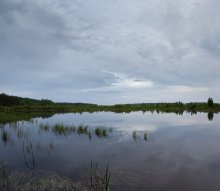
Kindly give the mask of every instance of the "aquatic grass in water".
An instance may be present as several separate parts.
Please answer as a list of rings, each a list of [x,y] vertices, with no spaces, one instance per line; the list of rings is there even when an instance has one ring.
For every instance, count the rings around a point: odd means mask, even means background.
[[[75,126],[69,126],[58,123],[52,126],[47,125],[49,124],[43,125],[45,124],[40,124],[40,130],[48,132],[49,130],[57,135],[65,135],[65,136],[69,135],[73,133],[77,133],[79,135],[86,135],[91,139],[93,135],[95,135],[100,138],[103,138],[108,136],[108,133],[112,132],[114,130],[111,128],[98,127],[94,130],[95,129],[89,129],[88,125],[82,125],[82,124],[77,127]]]
[[[88,126],[86,126],[80,125],[78,128],[77,133],[80,134],[86,134],[87,136],[88,132]]]
[[[133,131],[132,136],[135,141],[137,141],[137,132],[135,131]]]
[[[91,163],[89,174],[88,181],[88,186],[89,190],[94,191],[109,191],[110,181],[111,173],[109,172],[109,168],[107,164],[105,171],[104,172],[99,168],[97,162],[94,167],[92,160]]]
[[[148,141],[148,134],[146,133],[144,133],[144,140],[147,141]]]
[[[49,131],[50,127],[48,124],[43,125],[45,124],[40,124],[40,129],[44,130],[45,131]]]
[[[102,128],[96,128],[95,131],[96,136],[99,137],[107,137],[108,136],[107,131],[106,129]]]
[[[1,138],[3,143],[6,145],[9,141],[10,139],[8,132],[4,130],[2,130]]]
[[[132,136],[133,139],[136,143],[138,140],[142,140],[141,139],[140,135],[138,135],[139,132],[139,134],[144,132],[141,132],[133,131]],[[149,136],[147,132],[145,132],[143,136],[144,140],[147,141],[149,140]]]
[[[8,191],[9,187],[9,183],[8,176],[6,170],[5,165],[2,160],[1,162],[0,160],[0,190],[4,191]]]
[[[54,124],[56,125],[52,127],[52,131],[56,134],[62,135],[66,135],[65,136],[72,133],[72,132],[76,132],[76,128],[72,126],[71,127],[67,126],[65,126],[62,124]]]

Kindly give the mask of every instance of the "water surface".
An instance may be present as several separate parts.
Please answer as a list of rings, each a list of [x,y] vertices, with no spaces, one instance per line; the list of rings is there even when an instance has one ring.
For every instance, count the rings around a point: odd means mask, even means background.
[[[111,173],[110,190],[179,190],[191,190],[195,191],[210,190],[214,191],[220,189],[220,118],[217,114],[213,120],[209,121],[206,114],[202,114],[192,115],[186,112],[182,115],[168,114],[157,114],[137,112],[126,114],[118,114],[107,112],[101,112],[99,113],[67,114],[58,114],[46,119],[39,118],[35,118],[30,121],[20,121],[16,123],[7,124],[1,126],[0,158],[4,163],[8,174],[15,172],[39,171],[46,172],[53,172],[84,184],[86,182],[87,174],[91,161],[95,162],[103,169],[108,165]],[[58,124],[73,129],[57,130],[53,127]],[[97,128],[102,130],[106,130],[104,135],[97,132]],[[79,130],[80,126],[86,130]]]

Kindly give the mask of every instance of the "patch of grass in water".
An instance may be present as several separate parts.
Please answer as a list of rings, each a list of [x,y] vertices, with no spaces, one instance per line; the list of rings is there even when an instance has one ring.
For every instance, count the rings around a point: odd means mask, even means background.
[[[91,164],[89,173],[88,182],[88,186],[89,190],[100,191],[109,191],[110,182],[111,174],[109,171],[109,168],[107,164],[106,168],[105,171],[104,171],[99,168],[97,162],[94,166],[91,160]]]
[[[132,136],[135,141],[137,140],[137,132],[135,131],[133,131]]]
[[[65,135],[65,136],[71,133],[71,132],[75,132],[76,130],[77,129],[73,126],[68,127],[70,126],[65,126],[62,124],[56,123],[58,124],[56,124],[52,127],[52,131],[57,134],[61,135]]]
[[[78,128],[77,133],[79,134],[83,134],[87,135],[88,133],[88,126],[86,126],[80,125]]]
[[[7,174],[5,165],[3,161],[0,161],[0,190],[7,191],[9,190],[9,181],[8,176]]]
[[[144,140],[147,141],[148,141],[148,134],[146,133],[144,133]]]
[[[45,124],[40,124],[40,129],[45,131],[49,131],[50,127],[48,124],[43,125]]]
[[[40,124],[40,129],[43,131],[50,131],[56,134],[57,135],[64,135],[66,136],[71,134],[72,133],[76,133],[79,135],[86,135],[91,139],[93,135],[95,135],[100,138],[108,137],[108,134],[114,130],[111,128],[98,127],[94,130],[88,128],[88,125],[82,125],[82,124],[77,127],[75,126],[71,126],[63,125],[62,123],[58,123],[52,126],[51,126],[47,124]]]
[[[7,131],[3,130],[2,131],[1,138],[3,143],[6,145],[9,141],[10,139],[10,137]]]
[[[97,137],[107,137],[108,135],[107,130],[103,128],[99,128],[99,127],[95,129],[95,133]]]

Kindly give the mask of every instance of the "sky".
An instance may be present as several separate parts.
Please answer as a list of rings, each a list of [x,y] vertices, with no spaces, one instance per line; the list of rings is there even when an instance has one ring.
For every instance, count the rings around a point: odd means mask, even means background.
[[[0,92],[25,97],[50,99],[57,102],[81,102],[103,104],[155,102],[170,102],[181,101],[185,102],[198,101],[207,101],[208,97],[213,97],[214,101],[220,102],[220,0],[214,0],[87,0],[0,0]]]

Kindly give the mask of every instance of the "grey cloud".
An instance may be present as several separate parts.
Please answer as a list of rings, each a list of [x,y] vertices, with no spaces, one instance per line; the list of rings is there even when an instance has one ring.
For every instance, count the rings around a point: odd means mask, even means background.
[[[0,51],[0,86],[4,91],[27,96],[52,98],[58,101],[78,101],[107,103],[133,101],[162,101],[166,99],[171,101],[178,97],[183,100],[190,101],[197,99],[205,99],[209,96],[219,99],[219,75],[220,69],[219,64],[220,14],[218,9],[220,4],[218,0],[206,0],[202,1],[196,0],[183,1],[169,0],[142,0],[138,1],[132,0],[123,1],[119,0],[93,0],[89,1],[71,0],[62,1],[54,0],[45,1],[41,0],[1,0],[0,5]],[[122,80],[119,84],[118,78],[104,71],[121,74],[131,79],[126,82]],[[151,80],[154,86],[135,89],[137,85]],[[199,91],[209,87],[209,91]],[[134,84],[126,87],[126,83]],[[135,84],[136,80],[142,83]],[[86,92],[84,90],[96,90]],[[193,87],[196,91],[191,91]]]

